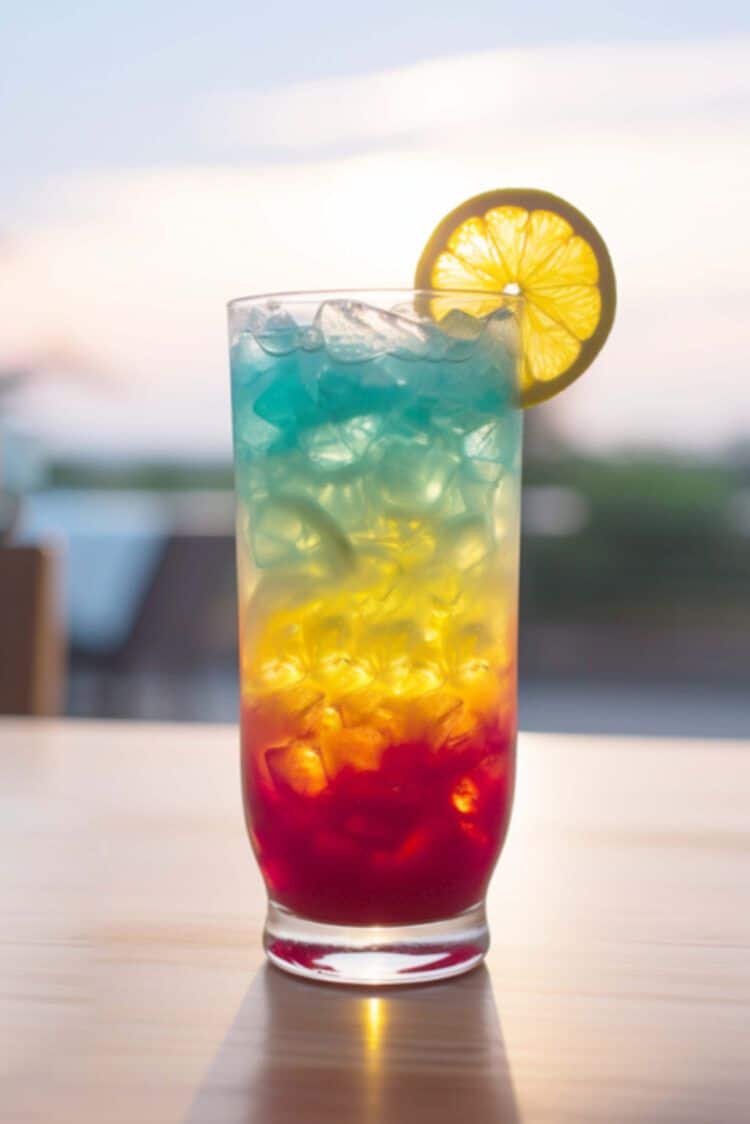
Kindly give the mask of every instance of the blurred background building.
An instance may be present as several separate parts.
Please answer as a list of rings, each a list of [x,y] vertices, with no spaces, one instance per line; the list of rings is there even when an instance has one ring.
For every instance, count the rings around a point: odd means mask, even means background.
[[[568,197],[592,217],[609,242],[619,279],[619,314],[611,340],[591,371],[561,398],[527,415],[521,625],[522,722],[527,728],[747,736],[750,731],[750,317],[748,190],[750,186],[750,19],[739,5],[636,4],[616,12],[588,3],[526,5],[519,11],[480,0],[470,16],[447,3],[405,7],[386,0],[370,13],[334,2],[253,13],[230,0],[220,15],[177,4],[61,11],[52,4],[16,8],[6,24],[0,110],[5,167],[0,189],[0,529],[7,542],[53,544],[68,657],[63,706],[72,715],[234,720],[237,708],[230,440],[224,304],[233,295],[281,289],[408,284],[423,243],[437,220],[460,199],[496,185],[535,184]]]

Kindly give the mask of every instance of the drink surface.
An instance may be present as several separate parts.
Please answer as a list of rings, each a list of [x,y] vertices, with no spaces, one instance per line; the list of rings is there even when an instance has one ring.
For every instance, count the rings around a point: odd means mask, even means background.
[[[343,924],[401,924],[445,918],[481,901],[504,838],[512,800],[516,723],[516,615],[521,416],[515,404],[512,329],[505,311],[479,322],[463,313],[449,314],[442,330],[411,307],[393,315],[359,302],[330,300],[297,323],[279,306],[253,306],[233,313],[232,381],[238,508],[238,559],[241,655],[243,791],[248,828],[272,899],[310,919]]]

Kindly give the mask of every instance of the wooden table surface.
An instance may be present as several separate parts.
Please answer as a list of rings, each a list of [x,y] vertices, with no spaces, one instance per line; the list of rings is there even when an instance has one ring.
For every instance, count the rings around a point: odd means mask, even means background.
[[[264,896],[245,836],[239,800],[237,734],[233,728],[0,720],[0,1120],[4,1122],[250,1124],[573,1122],[745,1124],[750,1120],[750,744],[525,735],[521,740],[518,790],[510,836],[493,881],[489,907],[493,943],[486,967],[455,981],[382,994],[301,983],[264,966],[260,943]]]

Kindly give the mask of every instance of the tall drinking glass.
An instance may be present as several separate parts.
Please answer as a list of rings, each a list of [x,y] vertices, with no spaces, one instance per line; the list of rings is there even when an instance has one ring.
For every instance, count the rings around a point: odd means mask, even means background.
[[[517,297],[489,304],[487,294],[381,291],[295,294],[239,299],[229,305],[236,486],[241,683],[242,781],[247,827],[270,896],[264,942],[269,959],[289,972],[335,982],[378,984],[412,983],[465,972],[482,958],[489,944],[483,899],[506,834],[513,793],[516,726],[516,659],[521,413],[517,403]]]

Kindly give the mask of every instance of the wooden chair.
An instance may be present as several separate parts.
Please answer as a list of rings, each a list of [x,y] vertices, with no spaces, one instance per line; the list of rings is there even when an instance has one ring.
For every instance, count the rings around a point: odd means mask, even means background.
[[[63,633],[57,602],[57,556],[48,547],[17,545],[0,545],[0,714],[32,715],[41,716],[59,713],[63,697],[64,675],[64,656]]]

